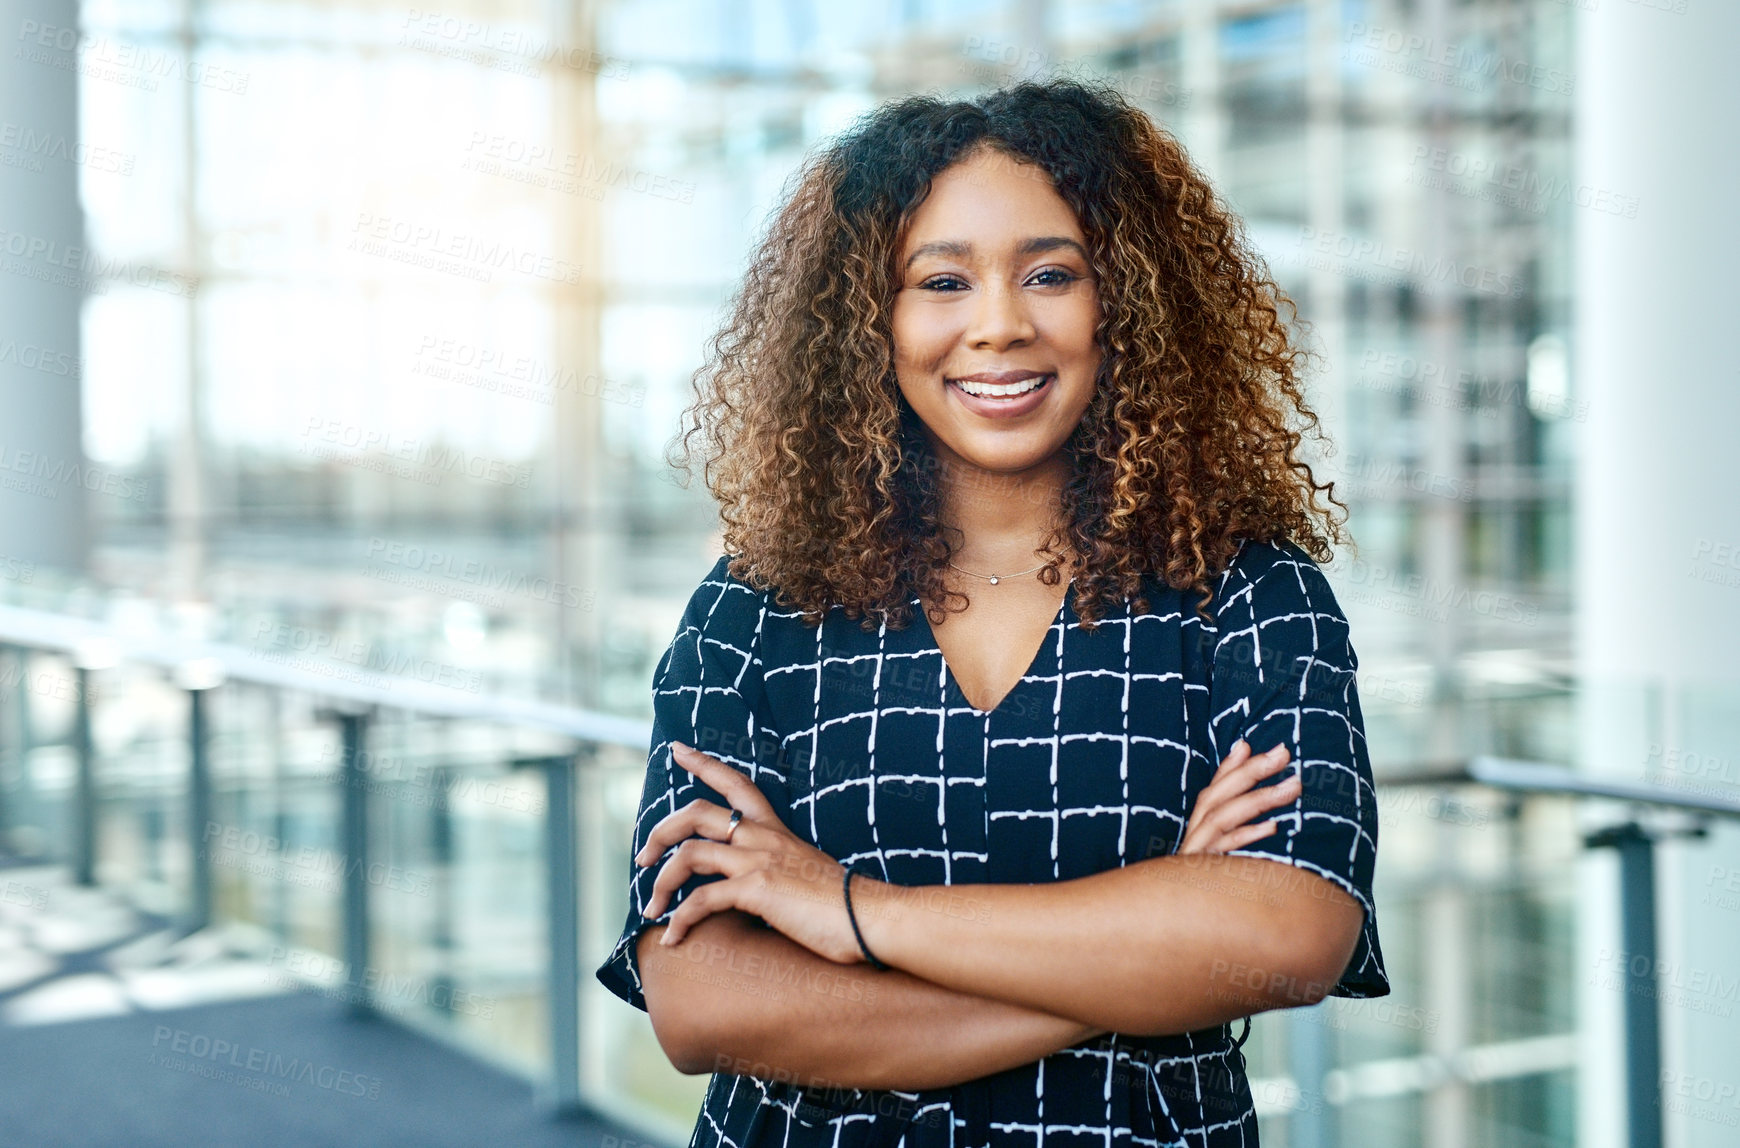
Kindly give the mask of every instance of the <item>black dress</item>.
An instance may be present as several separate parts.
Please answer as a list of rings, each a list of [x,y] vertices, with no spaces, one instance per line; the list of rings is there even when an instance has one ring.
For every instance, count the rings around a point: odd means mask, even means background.
[[[1320,569],[1291,544],[1246,544],[1218,583],[1206,625],[1195,611],[1200,595],[1149,580],[1149,612],[1107,611],[1095,631],[1082,628],[1067,597],[1025,676],[991,712],[972,708],[952,678],[921,610],[908,628],[865,631],[836,607],[818,628],[727,574],[723,557],[696,592],[654,678],[655,726],[633,850],[663,817],[697,798],[727,803],[670,759],[668,740],[684,741],[747,772],[793,832],[834,858],[894,884],[1031,883],[1074,879],[1175,851],[1195,799],[1239,736],[1261,753],[1284,740],[1304,781],[1300,798],[1281,810],[1278,832],[1236,852],[1285,862],[1333,880],[1367,910],[1361,937],[1334,994],[1367,998],[1388,993],[1371,901],[1378,821],[1347,624]],[[1167,1037],[1108,1034],[1028,1064],[950,1088],[918,1090],[805,1089],[761,1075],[714,1073],[690,1144],[695,1148],[1063,1148],[1257,1144],[1257,1126],[1242,1056],[1229,1024]],[[691,876],[656,920],[639,916],[661,865],[632,869],[630,909],[621,938],[596,975],[613,993],[644,1010],[634,939],[715,874]],[[858,964],[849,978],[806,986],[764,969],[767,994],[859,986],[875,973]],[[1232,966],[1228,985],[1259,985],[1267,973]]]

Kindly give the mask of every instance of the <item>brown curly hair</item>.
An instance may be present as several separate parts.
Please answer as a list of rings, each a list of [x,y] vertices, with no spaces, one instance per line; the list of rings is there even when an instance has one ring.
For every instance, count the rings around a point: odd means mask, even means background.
[[[1305,432],[1322,433],[1297,380],[1304,351],[1292,341],[1279,309],[1298,314],[1249,247],[1238,219],[1222,204],[1176,140],[1111,89],[1061,80],[1016,85],[965,103],[915,96],[881,106],[803,164],[760,242],[722,328],[712,337],[671,461],[687,473],[699,453],[705,482],[719,504],[731,573],[817,622],[836,604],[864,624],[908,625],[915,595],[937,621],[968,602],[945,585],[951,530],[937,519],[942,494],[935,458],[895,379],[890,313],[899,282],[895,264],[905,227],[938,173],[983,146],[1044,172],[1082,224],[1099,287],[1101,363],[1091,404],[1064,449],[1071,462],[1041,579],[1056,586],[1066,549],[1079,556],[1073,608],[1086,625],[1126,597],[1145,612],[1144,577],[1202,592],[1200,611],[1242,541],[1290,540],[1320,563],[1344,540],[1345,507],[1297,454]]]

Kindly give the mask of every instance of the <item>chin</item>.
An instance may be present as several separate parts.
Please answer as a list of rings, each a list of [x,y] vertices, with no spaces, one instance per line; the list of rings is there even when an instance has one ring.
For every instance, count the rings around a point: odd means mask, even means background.
[[[1061,444],[1048,450],[1044,445],[966,441],[950,448],[964,463],[985,471],[1001,474],[1017,474],[1034,468],[1051,460],[1061,448]]]

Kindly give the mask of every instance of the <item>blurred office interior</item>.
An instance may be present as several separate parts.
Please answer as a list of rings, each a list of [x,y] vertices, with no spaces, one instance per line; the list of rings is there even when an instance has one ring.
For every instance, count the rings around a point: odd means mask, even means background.
[[[321,991],[530,1082],[549,1111],[591,1108],[653,1143],[685,1142],[707,1080],[673,1071],[644,1020],[590,977],[621,926],[653,668],[718,544],[712,506],[665,458],[693,373],[762,225],[806,152],[881,101],[919,91],[967,98],[1016,79],[1067,76],[1110,84],[1180,138],[1240,216],[1322,356],[1309,391],[1336,447],[1316,462],[1349,506],[1357,548],[1329,568],[1353,627],[1382,819],[1378,904],[1394,995],[1259,1016],[1246,1051],[1265,1141],[1280,1145],[1514,1145],[1731,1144],[1740,1132],[1740,830],[1720,810],[1740,807],[1740,508],[1724,432],[1740,413],[1721,280],[1737,253],[1731,122],[1740,9],[1715,0],[447,0],[19,0],[0,69],[0,858],[0,1022],[20,1049],[31,1032],[155,1010]],[[1578,796],[1553,783],[1482,783],[1480,763],[1557,765],[1609,792]],[[1620,894],[1641,871],[1652,884],[1653,949]]]

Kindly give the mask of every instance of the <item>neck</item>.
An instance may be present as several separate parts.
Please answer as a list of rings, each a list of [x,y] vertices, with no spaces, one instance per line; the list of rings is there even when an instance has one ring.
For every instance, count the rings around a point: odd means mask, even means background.
[[[942,496],[941,522],[958,533],[955,559],[962,567],[988,574],[1002,574],[1026,569],[1044,560],[1034,553],[1057,525],[1062,490],[1069,475],[1069,462],[1060,452],[1033,468],[1013,474],[994,472],[977,467],[944,450],[936,450]]]

